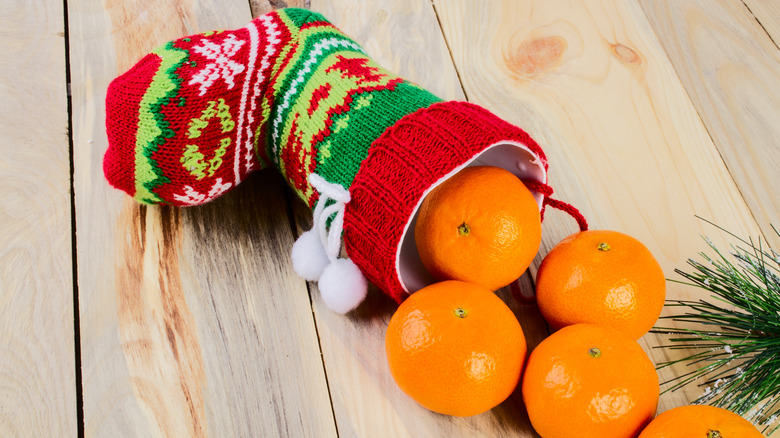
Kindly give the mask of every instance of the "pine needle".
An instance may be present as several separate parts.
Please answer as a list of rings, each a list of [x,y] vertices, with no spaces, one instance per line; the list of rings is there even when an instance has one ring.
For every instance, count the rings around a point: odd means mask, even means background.
[[[681,313],[660,318],[676,322],[675,327],[655,327],[652,332],[668,336],[669,344],[656,347],[671,350],[686,350],[685,357],[658,364],[659,369],[678,364],[684,364],[693,370],[662,384],[669,385],[664,392],[675,391],[695,382],[704,388],[703,394],[692,403],[709,404],[731,410],[767,430],[776,431],[780,426],[777,421],[780,416],[780,255],[772,249],[765,249],[761,240],[743,239],[709,221],[704,220],[738,240],[739,244],[731,246],[729,254],[722,253],[707,237],[703,237],[714,254],[699,253],[703,261],[687,260],[693,271],[674,270],[686,281],[670,281],[704,289],[711,293],[710,300],[668,300],[666,306],[680,309]]]

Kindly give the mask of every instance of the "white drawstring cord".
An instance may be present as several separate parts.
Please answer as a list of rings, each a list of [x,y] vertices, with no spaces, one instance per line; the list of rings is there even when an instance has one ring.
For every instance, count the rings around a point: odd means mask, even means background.
[[[329,182],[317,174],[311,173],[308,179],[313,188],[319,192],[320,196],[316,207],[313,214],[313,225],[312,229],[317,233],[325,250],[329,260],[332,262],[338,258],[341,250],[341,236],[343,231],[344,213],[346,204],[350,202],[351,197],[348,191],[338,184]],[[334,213],[336,215],[331,222],[328,230],[327,221]],[[330,200],[334,201],[331,205],[327,205]]]

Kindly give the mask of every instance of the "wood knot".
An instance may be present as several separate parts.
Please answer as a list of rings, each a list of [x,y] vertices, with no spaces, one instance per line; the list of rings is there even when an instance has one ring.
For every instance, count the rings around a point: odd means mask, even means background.
[[[627,63],[633,64],[637,64],[641,63],[642,59],[640,55],[636,51],[631,48],[620,43],[611,45],[613,53],[621,60]]]
[[[384,10],[385,9],[380,9],[375,15],[373,21],[373,25],[375,26],[379,26],[383,24],[387,20],[388,16],[388,11]]]
[[[558,65],[564,53],[568,46],[567,40],[560,36],[556,35],[536,38],[524,41],[514,50],[505,57],[505,61],[510,70],[521,77],[533,76],[550,70]]]

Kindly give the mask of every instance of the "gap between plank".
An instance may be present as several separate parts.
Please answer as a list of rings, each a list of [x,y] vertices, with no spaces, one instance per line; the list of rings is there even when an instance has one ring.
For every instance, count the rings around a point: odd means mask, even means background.
[[[335,413],[335,409],[327,371],[327,366],[325,362],[319,330],[315,311],[314,310],[312,295],[312,290],[310,282],[305,281],[307,291],[309,299],[310,307],[316,335],[317,337],[318,347],[323,368],[327,390],[337,438],[340,436],[337,418]],[[295,218],[295,214],[293,202],[297,202],[290,190],[285,182],[284,187],[284,196],[286,204],[289,223],[292,234],[296,240],[299,236],[297,222]],[[274,167],[273,171],[277,171]]]
[[[327,371],[316,315],[313,304],[311,284],[307,281],[305,281],[313,321],[324,375],[336,436],[340,437],[338,423],[333,402],[333,398]],[[295,218],[295,209],[293,203],[297,201],[285,183],[283,183],[286,208],[290,229],[295,240],[299,237],[297,222]],[[287,6],[286,2],[277,0],[270,0],[269,3],[275,10]],[[252,17],[255,18],[259,15],[253,0],[249,0],[249,4]],[[302,6],[306,9],[310,9],[310,0],[304,0]],[[276,171],[276,168],[272,165],[272,171]]]
[[[444,30],[436,7],[435,0],[429,0],[432,7],[441,33],[445,43],[445,45],[450,56],[451,62],[456,73],[460,87],[467,102],[470,100],[467,93],[465,88],[457,65],[454,60],[453,54],[445,32]]]
[[[72,113],[71,76],[70,58],[68,8],[67,0],[63,0],[64,28],[64,39],[66,90],[67,130],[67,134],[69,161],[69,167],[71,226],[71,252],[73,295],[74,343],[75,376],[77,429],[77,436],[81,438],[85,436],[83,401],[82,363],[81,358],[80,326],[77,252],[76,217],[74,179],[75,170]]]
[[[740,2],[743,2],[742,3],[750,13],[762,29],[766,34],[770,40],[775,46],[776,48],[780,49],[780,46],[776,43],[772,37],[772,36],[767,30],[761,22],[759,18],[754,14],[747,3],[743,0]]]

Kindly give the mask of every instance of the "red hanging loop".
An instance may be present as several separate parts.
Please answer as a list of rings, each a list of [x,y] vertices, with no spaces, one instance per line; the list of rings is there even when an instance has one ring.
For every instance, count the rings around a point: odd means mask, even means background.
[[[526,304],[531,304],[536,303],[537,299],[535,294],[530,296],[523,295],[521,288],[519,284],[519,279],[510,283],[510,290],[514,298],[521,303]]]
[[[540,212],[543,221],[545,209],[548,205],[556,209],[566,212],[575,219],[578,224],[580,231],[584,231],[588,230],[588,225],[586,220],[579,210],[570,204],[549,197],[553,194],[553,189],[548,185],[535,180],[522,180],[528,189],[543,194],[543,201],[542,208]]]

